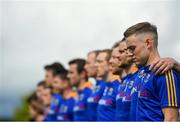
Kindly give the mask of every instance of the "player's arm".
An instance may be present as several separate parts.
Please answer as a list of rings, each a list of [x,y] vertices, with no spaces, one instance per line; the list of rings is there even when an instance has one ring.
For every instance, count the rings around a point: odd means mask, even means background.
[[[156,74],[163,74],[169,70],[173,68],[179,73],[180,73],[180,63],[175,60],[176,59],[170,58],[162,58],[160,59],[152,64],[151,63],[150,69],[152,69],[152,71]]]
[[[179,118],[178,112],[178,108],[174,108],[170,107],[168,108],[163,108],[162,111],[164,115],[164,121],[178,121],[178,116]]]
[[[179,97],[180,91],[180,78],[179,74],[172,70],[168,70],[165,74],[156,76],[158,77],[158,79],[154,84],[155,89],[156,89],[160,99],[160,103],[161,107],[164,117],[164,121],[177,121],[178,119],[178,109],[180,105],[180,95]]]

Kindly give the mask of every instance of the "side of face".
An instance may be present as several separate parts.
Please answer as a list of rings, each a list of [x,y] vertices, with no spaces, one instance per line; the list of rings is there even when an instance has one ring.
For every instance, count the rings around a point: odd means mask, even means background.
[[[38,114],[31,104],[29,106],[29,110],[28,108],[30,116],[33,118],[35,118],[37,115]]]
[[[32,99],[28,105],[29,109],[29,113],[32,118],[36,119],[37,117],[38,116],[43,114],[44,112],[45,106],[43,105],[41,100],[37,99],[36,100],[34,99],[33,101]]]
[[[68,86],[67,82],[69,81],[65,80],[62,80],[59,76],[55,76],[54,80],[52,84],[53,89],[56,91],[62,92],[66,87],[67,89],[67,84]]]
[[[106,59],[107,55],[105,52],[100,52],[102,53],[99,53],[96,59],[97,74],[97,77],[103,77],[107,74],[109,69],[108,62]]]
[[[42,98],[44,90],[44,87],[42,86],[37,86],[36,90],[36,94],[39,99],[43,99]]]
[[[51,102],[52,97],[51,93],[51,89],[49,88],[45,88],[43,92],[42,98],[43,102],[43,103],[45,106],[49,106]]]
[[[147,44],[140,36],[136,35],[132,35],[128,37],[127,36],[126,41],[127,47],[130,53],[132,53],[133,59],[137,66],[144,66],[146,63],[148,59],[149,55],[149,51],[147,45]]]
[[[120,52],[119,61],[119,67],[125,67],[129,66],[132,61],[132,58],[128,55],[126,42],[121,42],[119,45],[119,54]]]
[[[68,77],[70,81],[70,84],[73,86],[78,84],[80,80],[80,75],[77,70],[77,64],[73,64],[69,65],[69,68]]]
[[[87,58],[86,65],[85,64],[85,69],[87,72],[88,77],[96,77],[97,71],[96,73],[96,68],[95,64],[96,60],[96,56],[95,53],[90,53]]]
[[[54,80],[53,71],[51,70],[46,70],[45,73],[45,80],[47,83],[48,84],[52,84],[52,83]]]
[[[113,49],[111,55],[111,57],[109,61],[109,72],[110,70],[113,74],[118,75],[119,75],[120,71],[121,71],[119,67],[119,58],[120,54],[119,51],[119,47],[117,47]]]

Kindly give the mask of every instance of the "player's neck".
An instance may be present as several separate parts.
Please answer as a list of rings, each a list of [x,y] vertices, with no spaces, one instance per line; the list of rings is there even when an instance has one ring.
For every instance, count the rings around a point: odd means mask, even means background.
[[[158,59],[159,61],[160,56],[158,50],[153,50],[152,52],[151,50],[149,57],[147,61],[146,66],[152,64],[152,63],[157,61]]]
[[[107,81],[107,80],[109,76],[109,72],[105,73],[102,77],[103,80]]]
[[[107,74],[106,81],[109,82],[110,82],[113,75],[113,73],[109,71],[108,76]]]
[[[71,87],[69,87],[65,89],[63,93],[63,96],[66,96],[73,91]]]
[[[121,71],[119,76],[122,81],[122,78],[126,76],[127,74],[125,70],[123,70]]]
[[[88,81],[85,79],[81,79],[79,84],[80,86],[86,82]]]
[[[103,78],[102,77],[98,77],[98,76],[94,79],[99,80],[103,80]]]
[[[124,70],[126,73],[127,74],[131,73],[132,69],[133,67],[134,69],[134,65],[132,64],[131,64],[124,69]]]

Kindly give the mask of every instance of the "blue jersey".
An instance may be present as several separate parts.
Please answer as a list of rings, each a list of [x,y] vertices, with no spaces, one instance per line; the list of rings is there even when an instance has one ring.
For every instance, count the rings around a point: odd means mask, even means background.
[[[98,104],[97,111],[97,120],[100,121],[111,121],[115,120],[116,103],[116,97],[118,89],[119,84],[120,84],[118,80],[116,80],[112,82],[107,82],[106,85],[103,95]]]
[[[91,95],[92,91],[92,84],[89,83],[91,82],[85,82],[83,86],[83,87],[80,88],[78,92],[78,98],[76,102],[75,103],[74,110],[73,108],[74,114],[74,120],[77,121],[83,121],[88,120],[87,104],[87,100],[90,95]]]
[[[140,67],[137,69],[139,69],[136,74],[137,74],[134,81],[133,87],[131,91],[131,100],[130,115],[129,120],[132,121],[136,121],[136,114],[135,114],[137,110],[137,103],[139,91],[140,91],[141,83],[145,77],[144,71],[144,67]]]
[[[173,70],[171,70],[166,73],[162,75],[155,75],[149,70],[149,66],[148,66],[144,68],[144,72],[145,76],[142,82],[141,83],[140,91],[139,93],[137,107],[137,112],[136,117],[137,115],[137,120],[140,121],[144,120],[145,121],[162,121],[164,120],[164,116],[162,112],[163,107],[164,108],[171,107],[179,107],[180,103],[180,95],[179,97],[180,91],[180,75],[178,74]]]
[[[47,113],[45,113],[45,117],[44,121],[56,121],[56,120],[59,110],[60,105],[62,100],[62,96],[60,94],[56,93],[57,94],[53,94],[50,106],[47,110]]]
[[[66,98],[63,97],[61,105],[60,104],[60,109],[57,117],[57,121],[72,121],[73,119],[73,109],[77,95],[75,92],[70,93]]]
[[[122,78],[121,84],[120,84],[118,89],[118,93],[116,97],[116,109],[115,120],[118,121],[128,121],[129,119],[130,114],[131,100],[131,94],[132,96],[131,90],[132,90],[135,79],[136,75],[137,77],[137,72],[133,73],[135,74],[128,74],[126,77]]]
[[[106,85],[106,82],[103,80],[98,80],[100,81],[96,81],[96,85],[95,88],[94,88],[92,93],[88,99],[88,105],[87,103],[88,109],[88,113],[89,121],[93,121],[97,120],[97,107],[98,103],[102,96]]]

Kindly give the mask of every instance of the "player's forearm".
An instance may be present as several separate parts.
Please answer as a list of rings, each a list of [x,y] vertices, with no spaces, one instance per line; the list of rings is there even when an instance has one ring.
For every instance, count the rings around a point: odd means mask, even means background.
[[[178,116],[165,116],[164,120],[165,122],[170,121],[178,121]]]
[[[164,121],[178,121],[179,116],[178,111],[178,109],[176,108],[167,108],[163,110],[162,109],[164,116]]]

